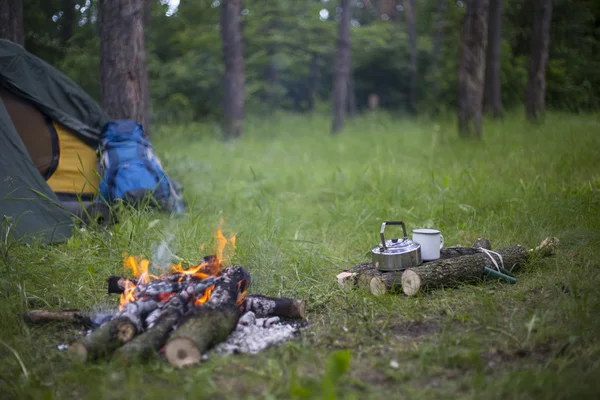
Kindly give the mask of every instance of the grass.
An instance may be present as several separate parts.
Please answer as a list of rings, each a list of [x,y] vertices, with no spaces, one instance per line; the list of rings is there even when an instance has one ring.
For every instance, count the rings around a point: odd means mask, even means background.
[[[0,248],[0,392],[3,398],[177,399],[190,398],[467,398],[596,398],[600,393],[600,184],[600,116],[549,114],[544,124],[530,127],[518,114],[508,116],[501,122],[486,122],[483,141],[457,140],[453,122],[397,119],[379,113],[352,120],[340,136],[330,137],[328,117],[273,116],[266,120],[249,120],[244,138],[227,144],[217,140],[212,126],[159,127],[153,142],[168,172],[183,184],[191,213],[175,219],[150,211],[123,210],[120,223],[108,231],[92,228],[77,230],[68,242],[57,245],[23,244]],[[121,273],[123,253],[152,255],[159,242],[172,238],[170,249],[178,256],[193,263],[211,251],[214,229],[223,218],[225,233],[237,233],[237,249],[232,261],[246,266],[254,277],[251,292],[308,299],[310,325],[300,339],[252,356],[213,358],[198,367],[177,371],[161,360],[127,369],[106,361],[74,366],[56,345],[71,341],[78,332],[70,326],[26,326],[18,315],[26,308],[58,308],[105,309],[115,306],[118,299],[105,295],[105,277]],[[516,242],[532,248],[547,236],[559,236],[562,246],[555,257],[529,262],[514,285],[491,282],[434,292],[422,297],[385,296],[378,298],[360,291],[344,293],[332,279],[341,270],[368,259],[368,250],[377,243],[379,227],[383,219],[403,219],[409,227],[436,227],[442,229],[447,245],[472,243],[477,237],[489,237],[495,249]]]

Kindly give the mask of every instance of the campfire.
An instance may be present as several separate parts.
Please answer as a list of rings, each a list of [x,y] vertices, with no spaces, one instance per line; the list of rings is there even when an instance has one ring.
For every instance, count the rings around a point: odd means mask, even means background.
[[[70,310],[64,311],[31,311],[26,314],[28,321],[69,320],[82,322],[93,328],[91,332],[70,345],[69,352],[75,359],[86,361],[111,356],[126,362],[145,359],[162,350],[169,363],[177,367],[182,367],[200,362],[208,350],[215,347],[218,352],[228,354],[235,352],[255,353],[270,345],[291,338],[298,330],[298,324],[282,324],[279,318],[294,319],[304,319],[306,302],[298,299],[268,297],[261,295],[246,295],[251,283],[250,273],[243,267],[239,265],[224,266],[224,252],[227,246],[235,248],[235,235],[228,239],[218,229],[216,237],[217,247],[215,255],[207,256],[198,264],[184,268],[181,263],[164,268],[156,266],[151,267],[151,260],[127,255],[123,263],[131,278],[116,276],[108,277],[108,294],[120,294],[120,305],[115,313],[93,314]]]

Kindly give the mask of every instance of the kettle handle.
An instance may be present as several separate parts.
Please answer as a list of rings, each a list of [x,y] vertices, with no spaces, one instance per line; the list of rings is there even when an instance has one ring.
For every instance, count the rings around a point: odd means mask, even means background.
[[[384,232],[386,225],[401,225],[403,230],[404,237],[404,241],[408,239],[407,233],[405,225],[403,221],[384,221],[381,226],[380,232],[381,242],[382,246],[384,250],[388,250],[385,244],[385,241]]]

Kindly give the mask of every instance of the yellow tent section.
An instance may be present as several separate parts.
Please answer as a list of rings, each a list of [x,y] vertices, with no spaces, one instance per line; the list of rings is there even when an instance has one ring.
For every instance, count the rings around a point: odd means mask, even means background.
[[[46,182],[55,193],[96,194],[100,179],[97,171],[97,155],[96,151],[80,139],[70,130],[56,122],[52,120],[52,125],[58,138],[59,155],[57,168]]]

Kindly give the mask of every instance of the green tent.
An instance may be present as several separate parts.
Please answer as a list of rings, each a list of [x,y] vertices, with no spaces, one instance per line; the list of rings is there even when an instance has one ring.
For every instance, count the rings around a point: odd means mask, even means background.
[[[82,200],[91,201],[96,191],[98,176],[94,170],[97,163],[96,148],[102,126],[108,122],[108,117],[96,102],[69,78],[42,60],[26,51],[23,47],[6,40],[0,40],[0,212],[2,241],[9,233],[11,238],[37,238],[45,242],[62,241],[71,236],[74,213],[72,204],[80,205]]]

